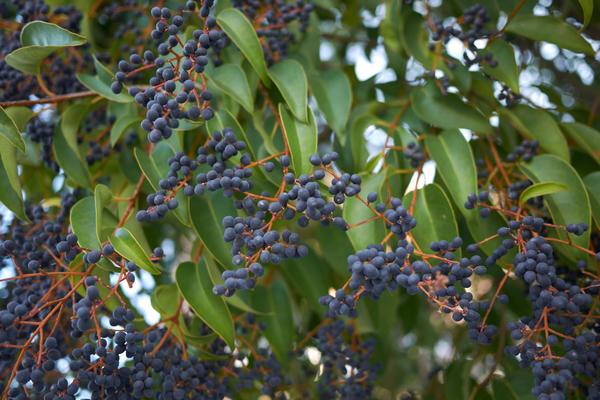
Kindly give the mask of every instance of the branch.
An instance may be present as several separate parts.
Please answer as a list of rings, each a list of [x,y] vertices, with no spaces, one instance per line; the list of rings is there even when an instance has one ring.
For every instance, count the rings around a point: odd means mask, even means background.
[[[38,104],[58,103],[75,99],[97,95],[97,93],[92,91],[86,91],[82,92],[78,92],[69,94],[61,95],[39,99],[33,100],[20,100],[14,101],[0,102],[0,106],[5,108],[9,107],[20,106],[30,106]]]

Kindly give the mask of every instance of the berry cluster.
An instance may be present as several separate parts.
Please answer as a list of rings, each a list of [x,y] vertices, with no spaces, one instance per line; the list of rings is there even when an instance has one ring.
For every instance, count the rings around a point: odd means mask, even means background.
[[[491,20],[485,8],[480,4],[476,4],[464,10],[463,15],[456,20],[456,22],[451,25],[445,27],[443,21],[439,20],[434,21],[432,40],[437,41],[441,40],[444,44],[454,37],[458,39],[464,43],[468,50],[475,54],[472,59],[466,49],[462,56],[467,67],[477,64],[486,63],[491,67],[495,67],[499,64],[493,58],[493,54],[489,52],[483,54],[477,54],[478,50],[475,41],[479,39],[487,38],[493,33],[484,26]]]
[[[536,140],[527,141],[529,140],[523,140],[520,145],[516,146],[506,157],[507,162],[515,162],[521,159],[524,161],[530,161],[538,152],[539,142]]]
[[[204,1],[199,11],[200,15],[205,21],[204,30],[195,30],[192,37],[184,44],[179,36],[184,20],[182,15],[173,15],[169,8],[152,7],[151,14],[157,21],[150,35],[155,41],[156,51],[147,50],[143,53],[143,57],[136,53],[131,54],[129,61],[121,60],[118,65],[119,70],[111,87],[114,93],[121,93],[124,83],[138,77],[137,73],[155,67],[155,75],[149,79],[149,87],[143,90],[136,86],[129,87],[128,93],[135,98],[136,102],[147,109],[146,118],[141,122],[141,127],[148,132],[148,140],[153,143],[170,137],[173,129],[179,127],[179,121],[183,119],[196,120],[200,117],[204,120],[210,120],[215,114],[209,104],[213,94],[206,89],[206,84],[202,74],[209,61],[207,54],[211,48],[217,53],[223,49],[226,43],[223,32],[217,28],[215,18],[208,17],[213,1]],[[196,8],[195,2],[190,1],[187,6],[190,12]],[[181,54],[177,53],[172,49],[177,46],[181,46]],[[203,85],[197,84],[199,75]]]
[[[356,348],[349,346],[347,335],[352,339],[356,334],[352,326],[344,324],[343,320],[339,319],[332,323],[322,326],[317,333],[318,349],[322,355],[324,368],[317,389],[322,398],[342,398],[355,400],[369,398],[373,395],[373,383],[377,377],[377,371],[382,367],[378,364],[371,364],[370,358],[374,351],[375,340],[369,339],[361,341]],[[338,380],[342,377],[341,384]]]

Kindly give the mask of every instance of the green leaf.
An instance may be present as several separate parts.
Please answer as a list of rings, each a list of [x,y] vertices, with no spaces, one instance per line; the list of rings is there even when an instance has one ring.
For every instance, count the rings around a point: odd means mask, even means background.
[[[152,274],[157,275],[161,274],[161,269],[155,264],[151,262],[150,258],[144,250],[136,238],[125,228],[120,228],[116,231],[115,236],[111,236],[109,240],[116,252],[125,258],[133,262],[141,268]]]
[[[235,334],[233,320],[229,310],[222,297],[212,294],[212,283],[209,276],[205,262],[201,259],[198,264],[191,262],[180,263],[175,272],[175,279],[180,292],[184,298],[199,318],[201,319],[227,343],[230,348],[234,349]]]
[[[444,377],[446,397],[448,399],[468,399],[471,389],[470,374],[471,362],[466,360],[458,360],[452,362],[444,372]]]
[[[252,25],[244,15],[239,10],[232,8],[226,8],[217,15],[217,21],[219,25],[231,40],[240,50],[257,73],[263,83],[268,86],[270,85],[269,76],[261,44]]]
[[[583,29],[588,25],[591,20],[593,13],[594,4],[594,0],[579,0],[579,3],[583,11],[584,16],[584,20],[583,25],[581,29]]]
[[[285,59],[272,66],[269,70],[269,75],[279,90],[289,108],[297,119],[303,122],[307,122],[307,91],[308,85],[306,75],[302,66],[297,61],[290,59]]]
[[[112,199],[112,194],[109,188],[104,185],[100,184],[95,187],[94,197],[96,234],[101,243],[105,241],[105,239],[102,234],[102,230],[103,226],[102,221],[104,208]]]
[[[124,93],[117,94],[113,93],[109,85],[101,81],[97,75],[93,75],[81,73],[75,74],[80,83],[90,90],[109,100],[121,103],[126,103],[131,102],[133,98]]]
[[[292,116],[283,104],[279,104],[279,111],[283,124],[283,129],[288,140],[292,165],[296,174],[299,175],[304,173],[308,174],[312,171],[313,167],[309,160],[309,156],[317,152],[317,146],[318,136],[316,122],[311,109],[309,112],[309,117],[308,124],[303,123]]]
[[[578,146],[586,152],[600,164],[600,132],[589,126],[576,122],[571,123],[561,123],[560,126],[569,137],[576,142]]]
[[[65,139],[68,144],[73,151],[75,153],[79,154],[79,149],[77,141],[78,131],[79,133],[79,127],[84,118],[85,118],[88,107],[88,103],[74,103],[64,110],[64,111],[61,115],[61,119],[60,123],[62,132]]]
[[[21,150],[21,152],[25,153],[25,143],[21,135],[20,131],[12,117],[0,106],[0,135],[6,139],[11,144]]]
[[[20,219],[24,221],[29,221],[25,213],[24,204],[22,196],[21,186],[18,174],[16,155],[16,149],[4,138],[0,136],[0,189],[0,202],[16,215]]]
[[[426,135],[425,139],[425,143],[428,153],[437,165],[436,172],[439,173],[455,203],[461,212],[465,213],[464,204],[469,194],[477,192],[477,176],[474,158],[470,147],[462,134],[457,131],[446,131],[439,135]]]
[[[80,200],[72,207],[70,215],[70,221],[73,232],[77,235],[79,246],[92,250],[100,250],[100,243],[96,229],[96,220],[95,201],[94,197],[90,196]]]
[[[518,104],[511,108],[511,110],[505,109],[501,109],[501,115],[504,115],[511,119],[517,129],[526,136],[532,139],[538,140],[542,149],[563,159],[569,161],[570,157],[568,144],[558,125],[554,119],[545,111]]]
[[[116,94],[112,91],[111,86],[113,79],[113,75],[110,70],[95,58],[94,59],[94,63],[97,75],[93,75],[80,73],[76,75],[77,79],[87,88],[97,93],[103,97],[112,101],[120,103],[126,103],[133,102],[133,97],[124,92]]]
[[[319,298],[328,292],[329,288],[334,286],[335,283],[330,279],[326,269],[324,269],[324,264],[323,260],[316,256],[315,251],[310,251],[309,254],[301,259],[288,259],[283,262],[281,270],[289,287],[304,298],[313,312],[321,315],[323,311],[323,306],[318,303]],[[336,229],[341,232],[336,226],[330,230]],[[344,264],[342,260],[341,264]]]
[[[133,125],[138,124],[142,120],[136,115],[124,114],[118,118],[113,126],[112,126],[110,134],[111,144],[113,147],[122,136],[125,132],[127,130]]]
[[[11,107],[6,110],[6,112],[13,120],[19,132],[24,132],[27,122],[33,117],[34,113],[32,109],[25,107],[15,106],[17,107]]]
[[[518,15],[512,19],[506,28],[506,31],[520,35],[536,41],[541,41],[553,43],[562,48],[570,50],[577,53],[585,53],[593,56],[595,54],[591,45],[579,34],[575,28],[562,19],[552,16],[539,16],[538,15]]]
[[[179,291],[175,282],[167,285],[160,285],[156,287],[150,297],[153,308],[160,313],[162,317],[169,317],[174,315],[177,311],[179,300]]]
[[[434,83],[429,83],[425,86],[411,90],[411,105],[418,117],[433,125],[448,129],[465,128],[480,132],[487,133],[491,133],[491,128],[486,118],[473,107],[465,103],[455,94],[450,93],[444,96],[439,89]]]
[[[270,287],[258,286],[254,290],[252,298],[252,303],[256,308],[272,313],[260,319],[266,323],[264,335],[268,341],[277,357],[284,365],[289,361],[288,352],[293,349],[293,345],[295,338],[295,334],[292,307],[290,300],[290,294],[286,286],[280,281],[275,281]]]
[[[560,183],[566,186],[567,190],[545,196],[544,200],[548,207],[554,224],[564,226],[570,223],[590,223],[591,216],[590,203],[585,187],[580,177],[570,164],[555,156],[547,154],[535,156],[529,164],[519,163],[520,169],[535,183],[552,181]],[[571,242],[587,249],[590,237],[590,230],[580,236],[570,235]],[[582,255],[581,251],[568,246],[563,246],[553,243],[557,247],[561,247],[573,259],[577,259]],[[563,240],[568,240],[566,232],[562,229],[557,231],[558,237]]]
[[[21,32],[21,39],[22,47],[12,52],[6,56],[6,62],[12,67],[23,72],[36,76],[39,72],[41,62],[52,53],[57,50],[66,47],[84,45],[88,39],[80,35],[71,32],[55,24],[39,21],[34,21],[25,25]]]
[[[519,400],[519,397],[512,388],[510,384],[506,379],[501,378],[497,378],[492,380],[492,389],[494,396],[495,400]]]
[[[231,96],[233,100],[239,103],[244,109],[250,113],[253,113],[254,109],[254,104],[253,99],[246,75],[241,67],[235,64],[224,64],[215,69],[209,77],[222,91]]]
[[[521,194],[519,198],[519,202],[524,205],[527,200],[539,196],[547,195],[561,191],[567,190],[567,187],[563,184],[556,182],[542,182],[530,186],[525,189]]]
[[[362,250],[366,248],[368,244],[374,243],[378,243],[385,237],[385,230],[383,221],[380,218],[349,229],[346,232],[353,246],[356,251]],[[374,212],[355,196],[346,199],[343,209],[343,217],[347,223],[351,225],[368,219],[375,216]],[[368,175],[362,177],[361,192],[366,193],[375,192],[379,194],[384,183],[385,173],[380,173],[376,175]]]
[[[450,241],[459,235],[458,229],[452,206],[448,198],[442,189],[437,184],[429,184],[418,190],[413,215],[419,223],[411,232],[416,242],[420,244],[421,251],[432,254],[434,253],[429,247],[429,243],[433,241],[439,241],[443,239]],[[409,208],[412,200],[413,192],[409,192],[404,196],[403,201],[404,207]],[[460,257],[459,253],[456,257]]]
[[[501,39],[495,39],[486,49],[493,54],[493,59],[499,63],[496,67],[492,67],[487,63],[483,63],[483,69],[486,73],[500,81],[506,83],[508,87],[512,89],[515,93],[519,93],[519,76],[517,64],[516,65],[514,50],[510,44]]]
[[[600,171],[586,175],[583,180],[587,191],[590,198],[590,202],[592,213],[593,218],[597,226],[600,227]]]
[[[56,124],[52,146],[54,154],[57,162],[64,171],[66,175],[74,181],[77,185],[89,188],[91,187],[91,179],[88,170],[80,156],[81,155],[70,146],[62,132],[61,124],[60,122]]]
[[[353,119],[350,130],[350,138],[349,142],[352,156],[354,171],[366,170],[366,165],[368,160],[369,154],[366,142],[365,132],[370,125],[376,126],[378,120],[376,116],[367,112]]]
[[[343,71],[337,69],[334,69],[323,72],[312,72],[308,74],[310,90],[316,101],[319,109],[323,114],[332,130],[338,134],[343,134],[349,117],[353,99],[352,91],[349,79]]]
[[[148,155],[138,148],[134,148],[134,155],[140,168],[150,184],[155,190],[159,190],[158,182],[160,181],[161,177],[160,172],[152,159]]]
[[[203,324],[202,320],[195,315],[187,321],[183,318],[183,313],[179,313],[179,324],[184,338],[186,342],[197,347],[201,347],[212,342],[217,338],[217,334],[215,332],[204,335],[197,334],[204,330]],[[176,296],[179,297],[179,290],[174,282],[173,285],[176,292]]]
[[[233,269],[231,249],[231,245],[223,240],[224,232],[222,221],[225,216],[236,216],[237,213],[231,200],[223,198],[221,193],[207,191],[201,196],[192,196],[190,203],[190,210],[192,225],[206,249],[223,265]]]

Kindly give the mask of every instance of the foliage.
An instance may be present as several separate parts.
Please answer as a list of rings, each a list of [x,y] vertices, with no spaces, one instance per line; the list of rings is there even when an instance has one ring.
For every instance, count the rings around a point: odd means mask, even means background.
[[[598,66],[600,11],[593,1],[473,1],[209,0],[147,2],[143,0],[14,0],[0,3],[2,54],[0,62],[0,201],[4,207],[0,235],[0,390],[3,399],[222,399],[226,398],[421,399],[600,399],[600,171],[600,139]],[[385,69],[371,72],[363,67],[365,54],[385,59]]]

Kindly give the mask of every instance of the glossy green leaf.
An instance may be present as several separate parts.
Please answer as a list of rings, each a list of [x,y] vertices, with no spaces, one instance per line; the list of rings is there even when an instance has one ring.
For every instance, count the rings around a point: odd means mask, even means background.
[[[124,114],[117,119],[111,129],[110,136],[111,141],[111,145],[114,146],[117,142],[128,129],[134,129],[141,122],[141,118],[136,115]]]
[[[240,104],[243,108],[251,114],[254,110],[254,103],[250,88],[245,74],[242,68],[235,64],[225,64],[215,68],[211,75],[209,76],[217,86],[227,94],[232,97],[232,99]]]
[[[231,249],[231,245],[223,240],[224,232],[222,221],[225,216],[233,216],[237,215],[236,211],[231,200],[223,198],[221,193],[208,191],[201,196],[192,196],[190,203],[190,210],[192,225],[206,249],[223,265],[229,268],[233,268]]]
[[[25,143],[17,126],[15,122],[11,116],[6,112],[4,108],[0,107],[0,135],[6,139],[8,144],[9,143],[21,150],[24,154],[25,150]]]
[[[81,158],[79,153],[74,150],[68,143],[62,132],[61,123],[57,123],[52,144],[55,157],[57,162],[67,176],[74,181],[77,185],[89,188],[91,187],[91,180],[89,172],[86,166]]]
[[[285,59],[272,66],[269,70],[269,75],[279,90],[289,108],[296,118],[305,123],[307,122],[307,95],[308,85],[306,75],[301,64],[294,60],[290,59]]]
[[[497,378],[492,380],[492,391],[494,395],[494,399],[499,400],[519,400],[519,397],[512,388],[510,384],[506,379],[501,378]]]
[[[94,195],[95,207],[95,218],[96,232],[98,239],[103,242],[107,239],[102,236],[104,207],[110,202],[112,198],[112,194],[109,188],[102,184],[100,184],[95,187]]]
[[[334,282],[328,279],[328,275],[324,271],[324,263],[315,253],[311,247],[308,255],[299,259],[288,259],[283,262],[281,270],[289,287],[304,298],[314,313],[321,314],[323,311],[323,306],[318,303],[319,298],[328,292],[329,288],[334,286]],[[343,258],[337,262],[344,264]],[[341,232],[338,227],[331,227],[337,230]],[[319,280],[314,278],[319,276]],[[344,265],[344,268],[348,267]]]
[[[580,177],[571,165],[563,160],[553,155],[544,154],[534,157],[529,164],[520,163],[519,168],[535,183],[552,181],[560,183],[566,186],[567,190],[548,195],[544,197],[554,224],[564,226],[570,223],[590,223],[591,216],[590,203],[585,187]],[[587,248],[590,237],[590,230],[580,236],[570,235],[570,240],[575,244]],[[568,246],[563,246],[565,253],[575,259],[581,256],[581,252]],[[567,235],[564,230],[557,230],[558,237],[563,240],[568,240]]]
[[[590,199],[590,203],[592,212],[592,216],[597,226],[600,228],[600,171],[589,174],[583,180],[588,194]]]
[[[34,21],[25,25],[21,31],[21,42],[22,46],[6,56],[6,62],[14,68],[23,72],[36,76],[39,72],[41,62],[53,52],[65,47],[84,45],[88,39],[80,35],[71,32],[57,25],[41,21]]]
[[[156,264],[152,263],[149,256],[144,250],[137,239],[125,228],[120,228],[116,231],[115,236],[111,236],[109,239],[115,250],[115,251],[128,260],[132,261],[141,268],[152,274],[157,275],[161,274],[161,270]]]
[[[293,345],[295,338],[295,334],[292,307],[290,300],[291,296],[286,286],[280,281],[275,281],[270,287],[258,286],[256,287],[252,296],[252,304],[257,308],[272,313],[260,319],[266,323],[265,336],[279,360],[285,365],[289,359],[287,355],[290,350],[293,350]]]
[[[346,232],[355,250],[357,251],[365,249],[369,244],[378,243],[385,237],[385,229],[383,221],[380,218],[349,229]],[[354,196],[346,199],[343,209],[343,217],[346,221],[350,225],[364,221],[375,216],[375,213],[361,201]],[[376,175],[368,175],[362,177],[361,192],[363,194],[374,192],[380,193],[382,187],[384,183],[385,173],[380,173]]]
[[[279,111],[283,124],[283,129],[287,137],[290,149],[290,154],[292,165],[296,174],[299,175],[304,173],[308,174],[312,171],[313,167],[309,160],[310,155],[317,152],[317,146],[318,136],[316,122],[311,109],[309,113],[308,125],[294,118],[283,104],[279,104]]]
[[[416,242],[420,245],[421,251],[432,254],[434,253],[429,247],[430,242],[444,240],[450,241],[459,235],[457,224],[450,201],[442,189],[437,184],[429,184],[418,190],[413,215],[418,222],[416,227],[411,232]],[[408,192],[403,199],[403,205],[408,209],[412,203],[413,192]],[[460,253],[455,255],[460,258]]]
[[[77,235],[79,246],[92,250],[100,250],[100,242],[96,232],[96,220],[95,201],[94,197],[89,196],[80,200],[72,207],[70,215],[70,221],[73,232]]]
[[[166,285],[160,285],[155,288],[150,297],[152,306],[160,313],[163,318],[173,316],[177,311],[179,300],[179,291],[177,285],[174,283]]]
[[[448,129],[465,128],[484,133],[491,133],[491,128],[485,117],[478,111],[470,105],[465,103],[455,94],[450,93],[444,96],[439,89],[434,83],[429,83],[425,86],[411,90],[411,106],[419,118],[433,125]]]
[[[309,74],[309,84],[310,90],[316,101],[319,109],[323,114],[329,125],[333,131],[339,134],[343,134],[350,114],[353,98],[350,82],[346,74],[342,70],[333,69],[323,72],[318,72],[314,71]]]
[[[144,175],[150,184],[156,191],[159,187],[158,183],[161,178],[161,174],[157,167],[152,160],[148,155],[138,148],[134,148],[134,155],[141,170]]]
[[[402,150],[391,150],[386,153],[387,163],[393,168],[388,179],[392,195],[402,198],[412,178],[413,174],[411,173],[401,173],[395,171],[413,169],[409,159],[406,158]],[[416,143],[416,137],[407,130],[402,127],[397,127],[392,134],[395,146],[406,146],[412,142]],[[424,143],[420,143],[421,147]]]
[[[464,208],[464,204],[469,194],[477,192],[477,176],[474,158],[470,147],[462,134],[457,131],[446,131],[439,135],[427,135],[425,139],[425,144],[428,152],[431,157],[436,163],[436,173],[439,173],[459,210],[464,213],[468,211]]]
[[[226,8],[217,15],[217,21],[219,25],[231,40],[240,50],[257,73],[263,83],[268,86],[270,85],[269,76],[261,44],[252,25],[244,15],[239,10],[232,8]]]
[[[579,0],[579,3],[583,11],[584,16],[584,20],[583,24],[582,29],[586,27],[589,23],[591,20],[593,14],[594,4],[594,0]]]
[[[521,194],[519,198],[519,203],[523,204],[528,200],[535,197],[540,196],[546,195],[562,191],[567,190],[567,187],[563,184],[556,182],[542,182],[530,186],[525,189]]]
[[[487,63],[483,63],[483,69],[486,73],[500,81],[506,83],[506,85],[516,93],[519,93],[519,76],[517,64],[516,65],[514,50],[510,44],[501,39],[496,39],[485,49],[493,54],[493,60],[497,61],[498,65],[496,67],[492,67]]]
[[[79,128],[81,123],[85,117],[88,109],[88,103],[74,103],[65,109],[61,116],[60,124],[63,136],[73,152],[79,155],[79,147],[77,141],[77,137],[79,132]]]
[[[110,87],[110,84],[107,85],[105,82],[101,81],[97,75],[93,75],[81,73],[76,75],[78,80],[87,88],[92,91],[109,100],[121,103],[127,103],[133,101],[133,98],[124,93],[117,94],[113,93]]]
[[[24,221],[29,221],[25,212],[21,189],[21,185],[18,174],[16,155],[16,150],[4,137],[0,137],[0,202],[16,215],[20,219]]]
[[[217,338],[217,334],[213,332],[205,335],[198,334],[204,330],[202,320],[196,316],[194,316],[187,321],[183,318],[183,314],[181,312],[179,315],[179,323],[185,342],[198,347],[201,347],[212,342]],[[177,284],[171,284],[175,286],[175,288],[177,297],[179,297],[179,290],[176,285]]]
[[[562,19],[552,16],[525,15],[521,14],[512,19],[506,29],[506,31],[520,35],[536,41],[541,41],[553,43],[562,48],[570,50],[577,53],[585,53],[593,56],[595,53],[590,44],[579,34],[575,28]]]
[[[467,360],[455,360],[444,370],[445,391],[447,399],[468,399],[471,391],[470,378],[470,374],[471,362]]]
[[[503,109],[501,115],[506,115],[516,124],[516,128],[522,133],[532,139],[538,140],[539,144],[542,149],[563,159],[569,162],[570,156],[567,142],[556,121],[545,111],[518,104],[513,107],[509,110]]]
[[[570,123],[561,123],[560,126],[563,130],[572,140],[576,142],[578,146],[592,157],[600,164],[600,132],[592,127],[576,122]]]
[[[125,89],[120,93],[116,94],[112,91],[111,86],[113,79],[113,75],[110,70],[95,58],[94,59],[94,63],[96,71],[96,75],[80,73],[76,75],[78,80],[87,88],[97,93],[103,97],[112,101],[120,103],[126,103],[133,102],[134,98],[127,93]]]
[[[209,276],[205,262],[201,259],[199,263],[187,262],[181,263],[177,268],[175,274],[175,279],[180,292],[197,316],[201,319],[227,343],[230,348],[234,348],[235,334],[233,320],[229,310],[222,297],[212,294],[212,283]]]
[[[11,117],[15,124],[19,132],[24,132],[27,122],[34,116],[34,112],[31,108],[18,106],[14,106],[5,110],[7,114]]]
[[[349,143],[352,154],[352,156],[354,171],[359,171],[364,170],[369,158],[369,152],[367,146],[367,140],[365,136],[366,129],[372,126],[376,126],[378,120],[376,116],[370,113],[365,113],[353,119],[350,131]]]

